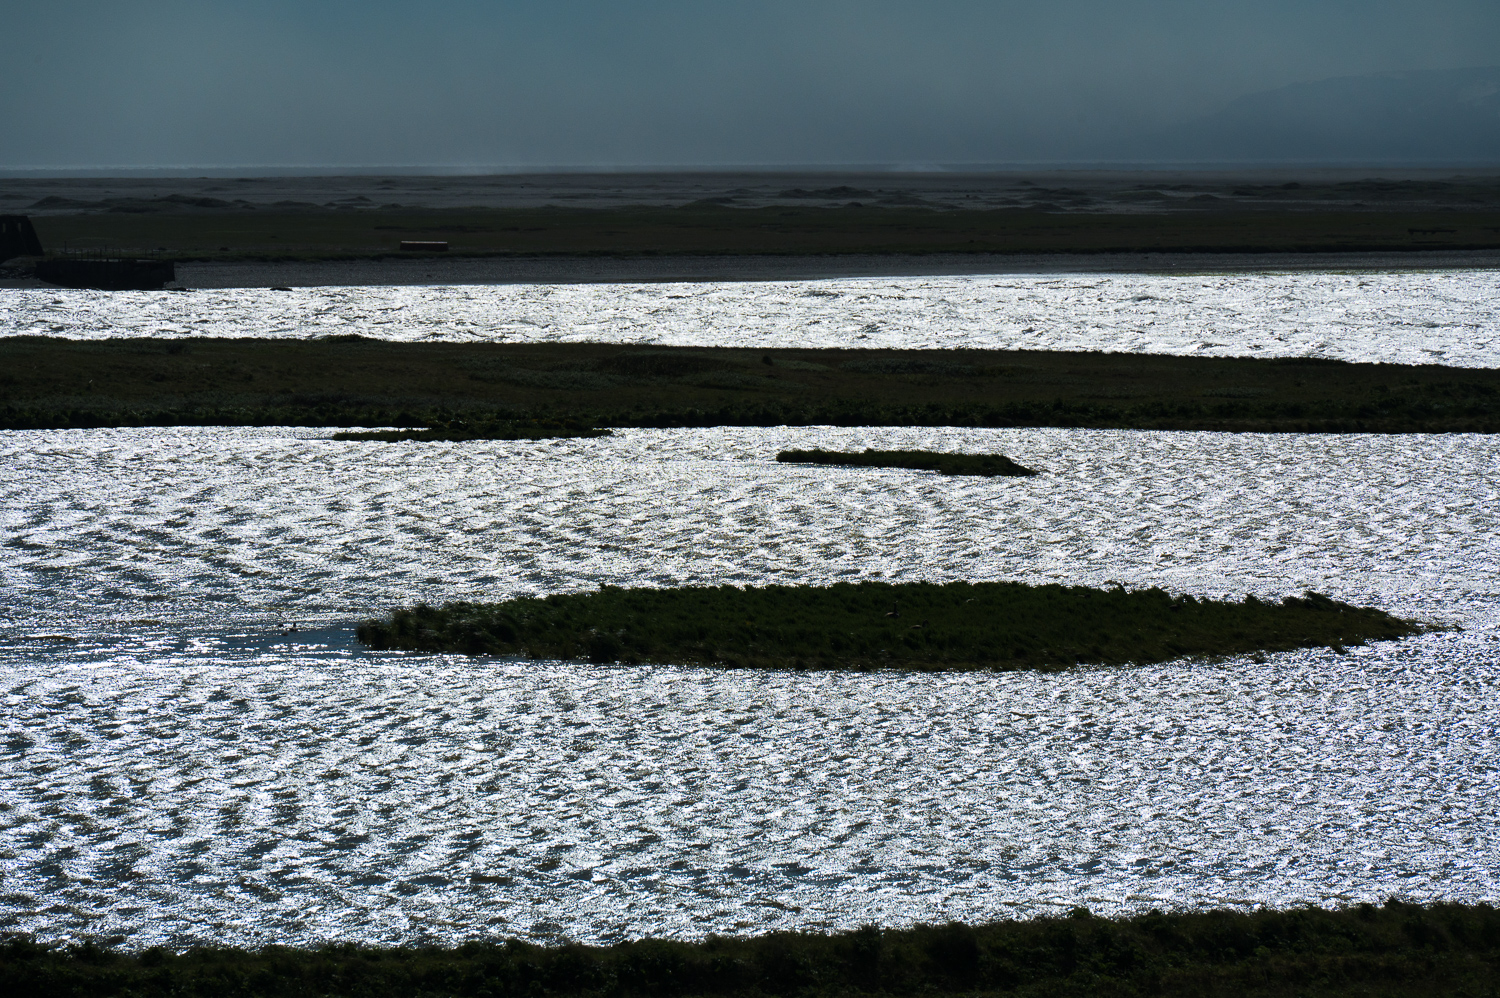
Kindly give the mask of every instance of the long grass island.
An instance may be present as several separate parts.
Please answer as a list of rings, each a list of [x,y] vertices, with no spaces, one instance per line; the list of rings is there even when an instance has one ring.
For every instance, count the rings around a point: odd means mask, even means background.
[[[373,648],[597,662],[648,663],[781,669],[844,669],[975,670],[1056,669],[1082,664],[1142,664],[1192,656],[1222,656],[1323,646],[1342,651],[1347,645],[1405,637],[1429,629],[1427,625],[1310,592],[1273,602],[1248,595],[1240,601],[1200,599],[1153,588],[1136,590],[1006,582],[906,583],[861,582],[818,586],[639,588],[606,587],[594,592],[518,598],[496,603],[455,602],[402,608],[358,626],[358,640]]]

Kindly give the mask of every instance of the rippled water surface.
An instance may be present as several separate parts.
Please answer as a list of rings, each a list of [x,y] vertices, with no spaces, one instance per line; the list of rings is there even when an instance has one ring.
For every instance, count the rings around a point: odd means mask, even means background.
[[[0,335],[40,335],[85,338],[144,336],[300,337],[352,334],[396,340],[599,341],[661,344],[772,347],[891,347],[1083,350],[1236,356],[1316,356],[1350,360],[1500,367],[1500,275],[1493,271],[1430,271],[1397,273],[1305,273],[878,278],[791,282],[594,285],[534,285],[202,290],[189,293],[19,290],[0,293]]]
[[[1483,436],[1317,437],[1044,430],[740,429],[628,431],[600,440],[387,445],[326,440],[327,430],[164,429],[0,433],[0,615],[0,927],[58,935],[117,932],[132,942],[454,939],[489,934],[589,940],[1037,914],[1081,903],[1097,910],[1426,898],[1500,900],[1500,503],[1496,438]],[[1352,650],[1045,675],[764,674],[365,654],[350,639],[349,624],[392,603],[629,585],[834,580],[845,578],[1115,581],[1217,595],[1280,595],[1309,588],[1464,629]],[[778,448],[819,445],[995,449],[1047,472],[1037,479],[993,480],[775,464]]]

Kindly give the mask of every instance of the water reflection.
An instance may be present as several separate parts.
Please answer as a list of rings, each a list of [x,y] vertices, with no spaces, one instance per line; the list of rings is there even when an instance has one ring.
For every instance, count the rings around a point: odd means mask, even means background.
[[[1194,905],[1497,897],[1498,648],[1495,440],[1485,436],[1313,437],[1038,430],[818,429],[630,431],[606,440],[394,446],[329,441],[312,430],[151,429],[0,434],[0,566],[9,596],[1,641],[0,927],[57,935],[119,932],[133,942],[455,939],[492,933],[591,940],[1032,914],[1080,903],[1101,911]],[[349,638],[353,618],[396,601],[636,584],[833,580],[850,577],[1158,582],[1199,593],[1276,595],[1308,587],[1404,613],[1459,622],[1466,630],[1354,650],[1051,675],[758,674],[364,654]],[[775,465],[781,446],[911,446],[999,450],[1048,472],[1035,480],[978,480]]]

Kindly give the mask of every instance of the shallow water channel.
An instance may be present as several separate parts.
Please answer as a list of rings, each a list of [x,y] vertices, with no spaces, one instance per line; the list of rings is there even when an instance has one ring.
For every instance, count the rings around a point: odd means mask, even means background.
[[[1494,436],[1278,436],[1054,430],[764,429],[630,430],[599,440],[394,445],[331,441],[324,430],[172,428],[0,433],[0,615],[0,929],[147,943],[455,939],[496,935],[591,940],[1037,915],[1083,904],[1096,911],[1413,898],[1500,900],[1500,443]],[[1364,648],[1042,675],[776,674],[366,654],[351,639],[352,622],[397,603],[632,585],[829,581],[862,578],[1152,583],[1202,595],[1281,595],[1309,588],[1464,629]],[[911,446],[999,451],[1047,473],[1035,479],[961,479],[916,472],[777,465],[773,454],[787,447]]]
[[[609,342],[694,346],[1072,350],[1264,357],[1314,356],[1340,360],[1500,367],[1500,320],[1495,271],[1441,271],[1319,273],[1010,275],[691,283],[230,289],[177,292],[7,291],[0,298],[0,336],[33,335],[86,339],[113,337],[307,337],[353,335],[404,341]]]

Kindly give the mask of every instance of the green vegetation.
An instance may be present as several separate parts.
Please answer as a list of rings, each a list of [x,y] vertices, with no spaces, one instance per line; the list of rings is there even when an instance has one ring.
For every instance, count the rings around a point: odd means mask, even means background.
[[[1311,593],[1272,604],[1247,595],[1242,603],[1175,597],[1158,588],[1135,591],[1011,583],[896,584],[867,582],[827,586],[693,587],[670,589],[604,588],[596,592],[516,599],[494,604],[459,602],[395,610],[387,619],[365,621],[357,630],[358,639],[373,648],[632,663],[702,664],[728,667],[951,670],[1058,668],[1086,663],[1123,664],[1321,646],[1335,647],[1420,633],[1425,626]]]
[[[288,425],[354,427],[403,426],[481,436],[494,426],[535,419],[568,421],[587,428],[746,425],[1038,426],[1275,432],[1500,432],[1500,370],[1434,366],[1066,352],[676,348],[599,344],[394,343],[346,336],[319,340],[137,339],[77,341],[38,337],[0,338],[0,429],[159,425]]]
[[[396,256],[401,240],[441,240],[449,242],[448,256],[525,256],[911,253],[1308,252],[1500,248],[1500,212],[1489,210],[1391,211],[1179,210],[1167,213],[1062,212],[1028,209],[950,210],[895,206],[875,207],[862,204],[848,207],[792,206],[745,208],[699,205],[686,208],[643,207],[329,211],[116,212],[42,216],[32,219],[44,246],[162,251],[168,259],[342,259]]]
[[[1105,920],[1078,909],[1068,916],[970,926],[956,923],[887,931],[872,927],[836,934],[782,932],[751,938],[710,937],[697,943],[647,939],[608,946],[538,946],[517,941],[469,943],[453,948],[334,945],[311,950],[206,948],[177,953],[155,948],[131,954],[95,945],[45,946],[20,937],[0,943],[0,990],[30,998],[222,998],[438,998],[706,996],[996,995],[1033,996],[1135,996],[1369,998],[1496,994],[1500,984],[1500,911],[1486,904],[1417,906],[1395,902],[1336,910],[1174,913]]]
[[[555,438],[581,438],[609,436],[611,431],[592,427],[570,420],[533,420],[488,422],[448,421],[440,428],[416,428],[363,431],[345,431],[332,434],[332,439],[391,442],[408,441],[431,442],[459,442],[477,440],[533,440]]]
[[[932,471],[951,476],[1018,477],[1035,476],[1037,472],[1016,463],[1004,455],[955,454],[917,450],[896,450],[886,451],[867,448],[862,452],[845,452],[821,450],[793,450],[778,452],[777,461],[788,463],[808,463],[842,466],[899,468]]]

